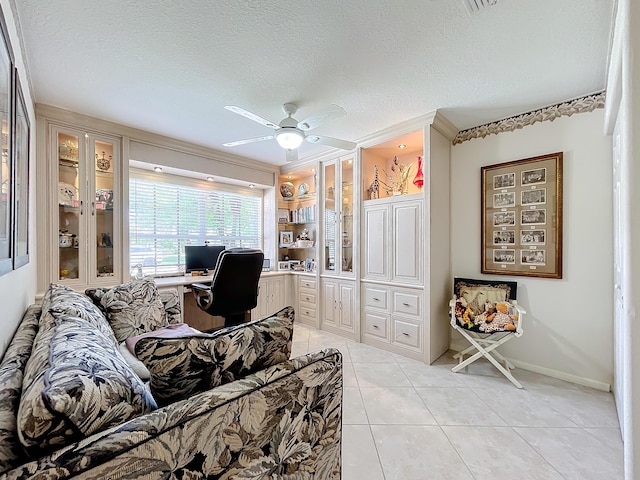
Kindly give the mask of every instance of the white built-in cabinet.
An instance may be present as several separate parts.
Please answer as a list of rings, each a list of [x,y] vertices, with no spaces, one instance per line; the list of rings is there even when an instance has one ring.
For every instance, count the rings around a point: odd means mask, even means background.
[[[433,362],[448,349],[450,333],[447,302],[451,295],[452,282],[449,229],[450,204],[449,179],[451,141],[456,133],[455,127],[439,114],[434,112],[399,128],[393,127],[362,143],[360,153],[362,204],[360,286],[360,340],[365,343],[428,363]],[[400,172],[407,172],[406,182],[401,182]],[[418,175],[420,165],[422,176]]]
[[[275,313],[286,306],[287,297],[286,292],[286,279],[284,275],[278,275],[276,276],[265,276],[260,278],[258,286],[258,291],[257,306],[251,312],[251,317],[253,320],[265,317],[266,316]]]
[[[376,201],[367,203],[364,208],[363,264],[363,279],[396,282],[418,285],[422,284],[423,272],[422,260],[423,254],[422,225],[423,221],[423,200],[415,195],[394,196]]]
[[[332,278],[321,278],[323,314],[320,323],[322,329],[354,339],[356,334],[356,294],[355,281],[351,280],[343,280]]]
[[[42,193],[38,211],[39,237],[39,249],[44,255],[39,257],[42,261],[39,265],[39,282],[44,289],[49,282],[61,283],[80,290],[90,286],[112,285],[121,281],[122,246],[121,237],[122,215],[121,178],[122,167],[121,154],[121,138],[40,118],[39,143],[41,155],[38,160],[40,169],[44,174],[38,176],[39,193]]]

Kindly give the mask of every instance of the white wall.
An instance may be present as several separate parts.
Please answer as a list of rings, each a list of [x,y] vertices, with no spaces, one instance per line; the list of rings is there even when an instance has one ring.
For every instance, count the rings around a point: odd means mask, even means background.
[[[640,176],[639,162],[640,158],[640,98],[637,87],[640,70],[640,34],[637,28],[632,28],[640,18],[640,4],[631,0],[618,0],[614,36],[610,57],[607,85],[606,123],[608,133],[612,133],[614,140],[614,216],[616,220],[614,233],[615,287],[613,296],[616,307],[615,344],[615,379],[614,390],[624,445],[624,459],[625,479],[640,479],[640,366],[640,354],[637,347],[640,328],[638,324],[638,311],[640,307],[640,258],[637,247],[640,236],[640,212],[637,207],[640,197],[640,192],[637,187]]]
[[[27,306],[34,302],[36,286],[36,263],[35,254],[36,250],[35,193],[35,146],[35,117],[31,93],[27,81],[27,76],[11,7],[12,2],[5,0],[0,1],[15,58],[16,65],[27,104],[28,113],[32,130],[31,134],[30,157],[30,208],[29,241],[30,263],[12,272],[0,277],[0,305],[2,309],[2,315],[0,319],[0,354],[3,354]]]
[[[476,278],[501,278],[518,281],[518,300],[526,310],[523,336],[506,344],[501,351],[508,357],[517,361],[516,365],[606,389],[613,381],[612,232],[611,139],[603,133],[604,109],[531,125],[519,130],[464,142],[452,148],[452,266],[454,275]],[[484,276],[480,274],[481,236],[480,203],[481,196],[480,167],[559,151],[564,152],[563,279],[555,279],[509,276]],[[460,338],[455,336],[451,342],[459,344]]]

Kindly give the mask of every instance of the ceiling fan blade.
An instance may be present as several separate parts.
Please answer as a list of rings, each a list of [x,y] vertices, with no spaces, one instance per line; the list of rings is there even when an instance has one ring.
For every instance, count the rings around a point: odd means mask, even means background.
[[[286,161],[289,162],[294,162],[298,160],[298,151],[296,150],[287,150],[286,153]]]
[[[307,131],[312,129],[327,121],[335,119],[340,117],[346,115],[346,110],[342,107],[336,104],[333,104],[328,107],[306,118],[298,123],[298,128],[304,131]]]
[[[356,148],[357,144],[353,142],[337,139],[331,137],[312,135],[307,135],[306,140],[310,143],[319,144],[333,147],[345,150],[352,150]]]
[[[223,108],[245,117],[256,122],[271,128],[278,128],[278,125],[258,115],[248,111],[238,106],[232,105],[228,105]]]
[[[231,147],[246,144],[260,141],[269,140],[275,138],[272,134],[267,136],[256,137],[242,140],[240,140],[226,143],[222,144],[227,147]]]

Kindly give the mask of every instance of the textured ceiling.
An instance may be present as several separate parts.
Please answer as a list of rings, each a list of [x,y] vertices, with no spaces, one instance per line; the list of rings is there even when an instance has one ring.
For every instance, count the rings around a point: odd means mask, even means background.
[[[287,101],[299,104],[298,121],[333,102],[344,107],[348,115],[320,126],[311,133],[356,141],[384,128],[438,109],[461,130],[604,89],[614,0],[504,0],[475,14],[469,14],[462,0],[328,0],[324,1],[152,0],[15,0],[35,101],[274,164],[284,164],[285,153],[273,140],[229,148],[221,145],[227,141],[272,134],[273,130],[222,108],[233,103],[277,123],[285,116],[280,106]],[[299,148],[300,159],[325,152],[329,148],[305,143]]]

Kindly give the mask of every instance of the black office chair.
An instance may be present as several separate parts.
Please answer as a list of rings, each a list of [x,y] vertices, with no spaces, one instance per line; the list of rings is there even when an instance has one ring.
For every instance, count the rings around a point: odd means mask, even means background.
[[[244,322],[246,313],[257,306],[258,282],[261,274],[264,256],[262,251],[255,249],[236,248],[225,250],[219,255],[211,285],[196,283],[191,285],[198,307],[212,316],[222,316],[225,320],[225,327],[236,325]]]

